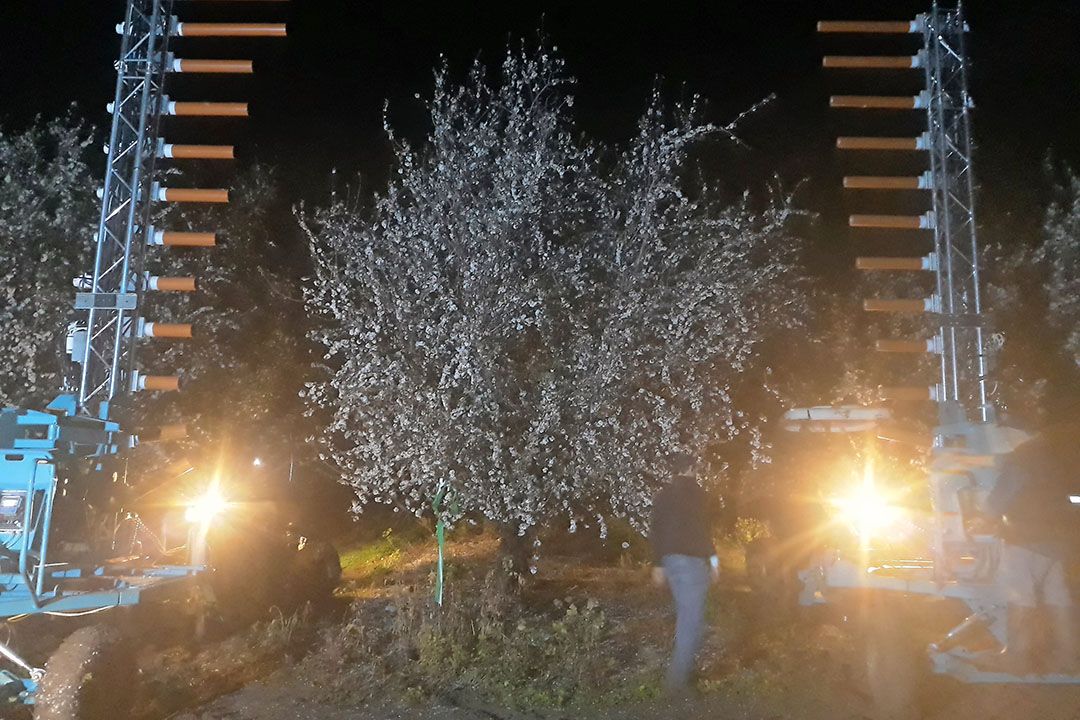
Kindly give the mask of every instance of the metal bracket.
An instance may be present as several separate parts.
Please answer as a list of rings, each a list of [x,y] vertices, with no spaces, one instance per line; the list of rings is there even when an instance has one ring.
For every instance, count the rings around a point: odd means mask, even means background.
[[[75,309],[124,310],[134,310],[137,306],[137,295],[133,293],[95,293],[81,292],[76,294]]]
[[[972,660],[976,658],[965,658],[949,652],[931,652],[930,656],[934,673],[948,675],[964,683],[979,684],[1074,685],[1080,684],[1080,676],[1065,674],[1040,674],[1018,675],[1002,671],[980,669]],[[987,656],[993,659],[996,653],[992,653]]]
[[[31,665],[24,660],[12,650],[4,644],[0,643],[0,654],[2,656],[21,669],[25,670],[32,681],[36,683],[40,681],[44,675],[44,669],[35,667]]]

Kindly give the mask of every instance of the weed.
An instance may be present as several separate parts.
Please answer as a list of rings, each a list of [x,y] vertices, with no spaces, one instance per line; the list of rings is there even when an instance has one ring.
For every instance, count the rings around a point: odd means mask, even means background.
[[[399,676],[408,696],[423,688],[439,693],[465,690],[512,707],[557,707],[596,697],[614,687],[615,662],[603,646],[610,640],[611,630],[605,613],[594,600],[559,600],[545,613],[526,611],[518,594],[507,587],[504,574],[495,569],[479,581],[464,576],[448,588],[443,607],[434,606],[425,588],[408,588],[396,595],[386,614],[390,617],[381,633],[357,616],[345,623],[337,637],[327,643],[329,652],[340,663],[363,661],[383,664],[382,674]]]
[[[273,617],[268,621],[256,625],[254,629],[257,640],[257,645],[265,649],[280,650],[285,650],[293,646],[299,638],[298,631],[307,629],[311,620],[311,609],[309,604],[289,615],[276,607],[272,608]]]
[[[403,692],[403,698],[408,705],[415,706],[422,705],[427,699],[427,694],[421,686],[410,685],[406,687]]]

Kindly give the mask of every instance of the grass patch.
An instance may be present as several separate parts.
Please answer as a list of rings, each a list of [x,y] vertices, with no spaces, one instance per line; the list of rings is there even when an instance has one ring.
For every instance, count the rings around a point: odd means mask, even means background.
[[[388,528],[377,541],[358,547],[352,548],[342,553],[340,557],[343,577],[358,582],[371,582],[389,575],[401,562],[403,542]]]

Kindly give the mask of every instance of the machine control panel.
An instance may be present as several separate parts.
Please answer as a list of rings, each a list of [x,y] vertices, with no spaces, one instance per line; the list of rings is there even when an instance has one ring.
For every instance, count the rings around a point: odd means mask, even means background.
[[[0,532],[19,532],[23,531],[24,507],[27,494],[23,491],[12,491],[8,490],[0,492]]]

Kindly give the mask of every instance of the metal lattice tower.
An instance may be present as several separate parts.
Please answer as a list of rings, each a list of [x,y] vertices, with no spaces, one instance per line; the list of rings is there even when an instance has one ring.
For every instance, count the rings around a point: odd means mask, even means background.
[[[223,189],[165,188],[156,180],[157,163],[172,160],[229,160],[235,156],[232,145],[173,145],[160,137],[163,116],[247,117],[247,103],[171,101],[164,90],[170,73],[224,74],[253,72],[251,60],[177,59],[169,49],[171,37],[283,37],[287,31],[282,23],[182,23],[172,13],[175,0],[128,0],[124,21],[116,27],[122,39],[115,94],[109,109],[113,116],[107,151],[108,155],[92,275],[77,279],[76,309],[87,311],[85,323],[77,323],[70,333],[71,358],[79,364],[77,407],[80,414],[107,419],[114,399],[135,391],[166,391],[179,389],[179,377],[148,375],[139,369],[136,353],[139,338],[180,339],[192,337],[191,324],[149,322],[143,317],[146,297],[153,292],[193,292],[196,288],[195,277],[162,277],[145,272],[148,247],[211,247],[217,243],[214,232],[173,232],[155,229],[151,223],[155,202],[228,203],[228,192]]]
[[[902,244],[933,244],[925,256],[859,257],[855,265],[863,271],[930,272],[933,289],[928,297],[905,299],[866,299],[864,310],[914,316],[925,337],[877,340],[877,351],[935,355],[940,374],[932,386],[883,389],[883,399],[936,402],[939,413],[925,474],[929,513],[915,523],[923,531],[893,547],[864,545],[862,553],[847,553],[840,544],[813,568],[799,573],[805,584],[801,602],[828,602],[829,589],[852,588],[957,599],[967,605],[970,615],[927,649],[935,672],[951,675],[964,682],[1080,683],[1080,678],[1070,674],[1016,675],[999,663],[1012,635],[1008,598],[1001,581],[1003,537],[977,522],[1001,514],[987,511],[989,498],[999,483],[1003,457],[1030,439],[1029,434],[997,424],[987,390],[988,362],[980,284],[974,196],[968,67],[965,50],[966,25],[960,4],[947,10],[935,2],[929,13],[901,22],[821,22],[820,32],[908,35],[923,40],[917,54],[901,56],[825,56],[824,67],[895,71],[920,70],[924,84],[916,96],[844,95],[830,97],[831,107],[925,113],[926,130],[915,137],[839,137],[838,149],[891,154],[925,153],[923,169],[916,176],[847,176],[842,183],[863,198],[883,190],[917,195],[930,209],[918,215],[850,215],[850,227],[909,232]],[[791,428],[851,432],[881,431],[881,424],[894,418],[891,408],[796,408],[785,415]],[[920,445],[923,438],[886,429],[886,437],[904,437]],[[883,710],[895,709],[893,692]],[[897,550],[906,554],[900,558],[887,557]]]
[[[87,292],[78,294],[75,308],[88,310],[78,400],[81,412],[107,418],[109,403],[117,394],[130,390],[126,382],[135,370],[135,336],[142,289],[141,276],[151,212],[151,185],[154,177],[170,30],[172,0],[131,0],[122,28],[122,43],[114,101],[107,162],[93,273]]]
[[[932,232],[934,250],[924,257],[859,257],[857,268],[872,271],[926,271],[934,273],[934,293],[919,299],[868,299],[863,303],[867,311],[928,315],[937,331],[928,338],[877,341],[880,352],[927,353],[939,355],[940,375],[932,387],[882,388],[882,398],[900,400],[932,400],[938,404],[941,427],[960,426],[966,422],[993,423],[995,414],[987,392],[988,361],[981,302],[974,197],[968,67],[965,51],[966,24],[961,6],[946,10],[935,3],[930,12],[907,22],[821,22],[818,27],[821,33],[920,34],[924,46],[913,56],[825,56],[824,67],[888,70],[922,69],[926,87],[916,96],[831,96],[831,107],[926,112],[927,130],[917,137],[839,137],[836,144],[841,150],[927,153],[929,169],[919,176],[845,176],[845,188],[880,191],[928,191],[931,209],[923,215],[851,215],[850,227]]]
[[[961,9],[944,10],[935,5],[924,21],[926,87],[929,95],[927,109],[931,189],[933,201],[936,266],[936,292],[940,307],[941,378],[938,390],[943,422],[960,422],[966,419],[992,423],[995,414],[987,396],[988,361],[983,330],[977,237],[976,233],[970,111],[972,104],[968,90],[965,45],[966,26]]]

